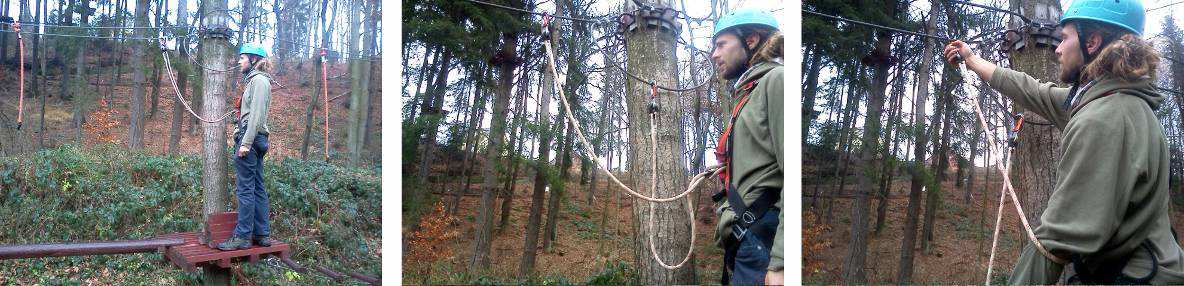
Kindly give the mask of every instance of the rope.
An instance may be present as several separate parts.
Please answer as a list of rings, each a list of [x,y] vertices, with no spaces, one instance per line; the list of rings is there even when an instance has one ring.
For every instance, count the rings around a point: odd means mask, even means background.
[[[1179,4],[1184,3],[1184,1],[1176,1],[1176,2],[1162,6],[1148,9],[1145,10],[1145,12],[1149,12],[1164,8],[1172,6]]]
[[[28,25],[49,27],[62,28],[87,29],[158,29],[181,28],[178,26],[164,26],[154,27],[132,26],[81,26],[59,25],[51,24],[40,22],[15,21],[13,24],[24,24]]]
[[[248,30],[243,32],[271,39],[277,42],[287,43],[296,46],[314,49],[323,50],[326,48],[283,39],[267,34]],[[348,60],[368,61],[372,62],[381,60],[381,53],[378,53],[356,57],[339,57]],[[340,55],[344,55],[348,53],[335,50],[328,50]]]
[[[23,110],[24,88],[25,79],[24,78],[25,71],[24,70],[24,50],[23,37],[19,33],[17,34],[19,51],[19,65],[18,69],[19,73],[19,93],[18,108],[17,125],[16,129],[20,131],[23,121]],[[20,24],[13,24],[13,27],[18,33],[20,29]]]
[[[693,188],[689,188],[681,194],[667,198],[656,198],[644,195],[637,192],[625,185],[603,165],[599,158],[590,155],[597,164],[599,168],[610,177],[614,183],[621,187],[633,196],[652,202],[667,202],[679,199],[693,191]],[[595,154],[591,145],[582,132],[582,127],[578,121],[573,117],[569,104],[562,91],[559,87],[558,82],[554,82],[556,90],[560,93],[561,101],[566,112],[567,119],[571,121],[576,129],[577,136],[580,140],[586,154]],[[558,74],[554,67],[554,56],[550,50],[550,44],[544,41],[544,45],[548,50],[548,55],[551,62],[551,72],[558,78]],[[699,175],[704,175],[722,170],[720,166],[709,167],[709,170]],[[653,122],[654,116],[651,115],[651,125],[657,124]],[[653,125],[651,129],[657,129]],[[652,132],[650,136],[655,136]],[[654,167],[656,171],[656,165]]]
[[[656,198],[640,194],[622,183],[613,173],[609,171],[595,154],[594,149],[583,133],[579,121],[574,118],[570,105],[557,81],[552,81],[553,88],[559,92],[560,101],[564,107],[566,118],[571,122],[585,152],[596,164],[598,168],[603,172],[615,183],[631,195],[650,202],[650,236],[648,237],[651,253],[656,261],[664,268],[672,270],[680,268],[687,262],[694,251],[695,231],[695,225],[693,209],[689,196],[686,201],[686,205],[691,226],[691,243],[682,261],[675,265],[667,265],[658,255],[654,244],[653,219],[655,212],[654,203],[672,201],[683,197],[695,190],[705,177],[719,172],[724,169],[718,166],[709,167],[707,172],[700,173],[695,176],[686,190],[678,195],[670,198]],[[650,119],[651,171],[651,194],[656,196],[657,168],[656,112],[650,112]],[[554,52],[549,41],[543,41],[544,46],[547,53],[549,64],[549,70],[557,80],[559,75],[556,69]],[[545,29],[550,20],[550,16],[544,16],[542,28]],[[656,97],[656,91],[655,86],[651,86],[651,97]]]
[[[1015,16],[1019,18],[1024,22],[1028,24],[1034,23],[1033,21],[1021,14],[1010,10],[998,8],[991,6],[968,2],[955,0],[951,0],[950,2],[958,4],[966,5],[985,9],[994,12],[1003,13]]]
[[[476,0],[465,0],[465,1],[499,8],[522,12],[535,15],[543,16],[544,18],[551,17],[575,21],[594,23],[609,22],[600,20],[585,18],[576,18],[559,15],[551,15],[547,13],[536,12],[524,9],[513,7],[492,3]]]
[[[839,16],[829,15],[804,9],[800,10],[805,13],[848,23],[861,25],[875,28],[885,30],[893,31],[911,35],[951,42],[955,40],[947,37],[928,34],[891,27],[876,24],[855,20],[844,18]],[[968,40],[962,42],[969,43],[982,43],[982,40]],[[970,38],[972,39],[981,37],[981,35]]]
[[[182,103],[183,107],[193,116],[199,120],[206,123],[218,123],[228,118],[235,111],[229,111],[218,118],[220,119],[212,120],[206,119],[195,112],[191,107],[187,101],[183,98],[182,93],[178,86],[177,81],[174,75],[171,61],[166,49],[164,47],[164,41],[162,37],[161,42],[162,47],[161,51],[165,68],[165,72],[168,76],[173,87],[178,101]]]
[[[1009,176],[1008,171],[1001,160],[1001,156],[997,156],[996,159],[997,166],[1005,182],[1004,193],[1010,197],[1026,233],[1029,239],[1040,253],[1053,262],[1060,264],[1064,264],[1068,261],[1054,255],[1044,248],[1042,244],[1035,235],[1028,221],[1016,195]],[[984,131],[988,130],[986,124],[985,118],[979,104],[977,96],[970,96],[971,104],[974,105],[976,114],[979,122]],[[986,136],[989,146],[997,146],[992,136]],[[987,152],[991,152],[992,148],[988,148]],[[991,254],[994,255],[994,249]],[[997,220],[1002,218],[1000,216]]]
[[[0,33],[15,33],[31,35],[60,37],[75,38],[102,39],[113,40],[134,40],[149,41],[156,40],[155,38],[133,37],[117,37],[95,36],[78,35],[60,34],[50,33],[28,32],[24,32],[4,30],[0,30]],[[13,23],[14,27],[18,25]]]
[[[992,239],[992,245],[987,268],[987,276],[985,284],[989,285],[997,246],[1003,210],[1007,191],[1011,184],[1006,184],[1000,194],[999,205],[997,211],[997,216],[995,224],[994,233]],[[1011,164],[1010,158],[1007,158],[1005,169],[1009,172]]]
[[[324,119],[324,145],[323,149],[326,163],[329,159],[329,154],[328,152],[331,146],[329,144],[329,114],[327,76],[326,55],[327,53],[325,49],[321,49],[322,78],[323,99]]]

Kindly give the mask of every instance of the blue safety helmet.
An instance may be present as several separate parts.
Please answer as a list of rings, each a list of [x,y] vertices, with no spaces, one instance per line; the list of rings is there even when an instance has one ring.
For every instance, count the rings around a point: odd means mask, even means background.
[[[747,25],[753,25],[764,26],[778,31],[779,26],[777,21],[771,12],[753,8],[742,8],[720,18],[716,23],[714,29],[713,38],[718,36],[723,32],[731,28]]]
[[[1144,5],[1138,0],[1074,0],[1065,11],[1059,22],[1062,25],[1069,21],[1076,20],[1092,20],[1114,25],[1134,33],[1141,37],[1144,31],[1145,15]]]
[[[262,46],[255,44],[247,43],[242,45],[240,49],[240,54],[251,54],[266,58],[268,53],[264,50]]]

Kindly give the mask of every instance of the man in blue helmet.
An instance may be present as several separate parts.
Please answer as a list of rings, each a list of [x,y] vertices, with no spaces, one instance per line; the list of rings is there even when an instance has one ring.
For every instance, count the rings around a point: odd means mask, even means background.
[[[783,50],[777,22],[770,12],[753,9],[740,9],[719,19],[715,26],[711,59],[716,65],[716,72],[732,84],[732,99],[736,102],[724,132],[719,139],[716,151],[717,160],[725,165],[725,172],[720,174],[725,189],[713,196],[719,221],[717,225],[716,241],[725,251],[722,284],[741,285],[782,284],[783,272],[782,230],[780,215],[783,179],[782,168],[786,163],[783,151],[783,109],[784,78],[782,65],[779,61]]]
[[[266,247],[271,245],[269,238],[269,199],[263,185],[263,159],[269,148],[267,119],[271,88],[270,77],[271,65],[263,48],[254,44],[244,44],[241,48],[238,62],[245,86],[243,95],[236,101],[236,106],[240,111],[234,134],[235,142],[236,195],[238,202],[236,225],[232,236],[226,241],[216,246],[221,250],[248,249],[252,244]]]
[[[1067,264],[1071,264],[1077,274],[1069,281],[1091,284],[1184,284],[1184,255],[1171,228],[1169,204],[1169,151],[1164,132],[1155,112],[1164,99],[1152,85],[1159,58],[1153,47],[1141,39],[1144,25],[1144,7],[1138,0],[1078,0],[1069,5],[1059,23],[1061,40],[1056,50],[1060,68],[1059,80],[1073,85],[1067,89],[1039,82],[1031,76],[995,65],[973,54],[965,44],[957,40],[945,47],[945,57],[952,62],[960,56],[967,66],[992,87],[1025,109],[1037,112],[1063,131],[1055,188],[1034,232],[1044,251],[1030,242],[1024,249],[1009,279],[1010,284],[1052,284],[1057,282]]]

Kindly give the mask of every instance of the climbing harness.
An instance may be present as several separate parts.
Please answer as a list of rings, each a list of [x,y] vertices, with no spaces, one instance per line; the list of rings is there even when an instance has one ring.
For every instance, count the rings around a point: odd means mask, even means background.
[[[740,113],[746,105],[752,92],[756,86],[757,81],[753,80],[738,89],[741,94],[739,102],[734,106],[728,124],[718,140],[715,153],[717,161],[724,162],[725,171],[718,174],[724,186],[722,190],[712,195],[712,200],[717,203],[726,198],[726,202],[736,215],[736,219],[731,226],[730,230],[732,235],[724,238],[724,257],[725,267],[733,265],[741,243],[747,236],[751,227],[771,209],[775,203],[780,200],[780,192],[767,189],[761,192],[758,198],[750,205],[746,204],[741,196],[731,183],[732,167],[731,163],[733,146],[732,142],[733,136],[732,130]],[[721,276],[721,284],[727,284],[731,272],[725,268]],[[770,237],[770,233],[764,232],[752,232],[758,237]],[[761,242],[767,247],[771,247],[772,243],[771,239],[767,239]]]
[[[694,209],[689,198],[686,199],[686,207],[690,222],[691,241],[686,255],[679,263],[672,265],[665,263],[658,254],[654,242],[654,227],[655,203],[673,201],[684,197],[696,189],[703,179],[712,174],[716,174],[724,169],[719,166],[709,167],[707,171],[698,174],[693,177],[687,189],[678,195],[668,198],[655,198],[657,185],[657,166],[656,161],[657,155],[656,126],[658,106],[656,102],[657,92],[657,85],[651,85],[651,101],[649,106],[651,158],[651,169],[650,196],[638,193],[621,182],[595,155],[594,149],[583,133],[579,121],[574,118],[569,104],[560,85],[557,80],[552,82],[554,89],[559,92],[560,101],[564,108],[566,117],[573,126],[584,150],[595,163],[599,170],[603,172],[617,185],[633,196],[648,201],[650,205],[649,212],[650,216],[648,240],[651,254],[661,267],[672,270],[680,268],[687,262],[694,253],[695,231]],[[556,60],[550,41],[542,41],[548,57],[548,68],[550,72],[556,79],[560,78],[556,68]],[[545,33],[551,18],[549,14],[544,14],[541,27]]]
[[[19,32],[20,30],[20,23],[13,23],[12,26],[17,33],[19,61],[18,74],[19,72],[19,89],[18,112],[16,129],[20,131],[23,121],[23,110],[24,88],[24,49],[23,38]]]

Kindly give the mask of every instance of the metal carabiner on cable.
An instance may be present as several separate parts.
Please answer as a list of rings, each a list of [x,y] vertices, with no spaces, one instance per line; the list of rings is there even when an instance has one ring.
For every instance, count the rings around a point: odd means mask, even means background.
[[[550,40],[551,37],[550,30],[547,28],[552,18],[550,14],[546,12],[543,12],[543,18],[540,26],[541,28],[541,35],[543,40]]]
[[[651,95],[650,100],[648,104],[648,112],[652,114],[657,113],[660,109],[656,96],[657,96],[657,87],[655,83],[651,82],[650,84],[651,90]]]

